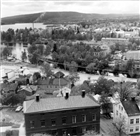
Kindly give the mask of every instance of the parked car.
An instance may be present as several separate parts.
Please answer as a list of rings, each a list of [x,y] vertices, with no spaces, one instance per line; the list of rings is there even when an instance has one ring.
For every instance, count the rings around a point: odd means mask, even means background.
[[[15,111],[18,112],[22,110],[24,108],[22,106],[18,106]]]

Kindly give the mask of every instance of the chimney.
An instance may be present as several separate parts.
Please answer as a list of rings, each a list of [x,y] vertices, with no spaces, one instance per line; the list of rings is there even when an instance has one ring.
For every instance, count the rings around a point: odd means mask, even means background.
[[[68,99],[69,95],[68,91],[67,93],[66,91],[65,98],[66,99]]]
[[[36,94],[36,102],[39,102],[40,98],[39,99],[39,94]]]
[[[81,94],[84,99],[85,96],[85,90],[82,90],[82,94]]]

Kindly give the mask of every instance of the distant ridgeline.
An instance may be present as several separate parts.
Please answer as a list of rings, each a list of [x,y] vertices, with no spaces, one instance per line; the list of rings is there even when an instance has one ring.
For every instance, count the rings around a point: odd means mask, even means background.
[[[139,19],[139,15],[127,15],[111,14],[89,14],[74,12],[44,12],[42,13],[38,13],[22,15],[13,16],[9,17],[5,17],[1,19],[1,23],[2,25],[7,24],[24,23],[34,23],[32,22],[44,23],[48,24],[49,23],[53,24],[58,23],[77,23],[81,21],[84,21],[98,19],[127,19],[131,20],[136,19],[138,20]]]

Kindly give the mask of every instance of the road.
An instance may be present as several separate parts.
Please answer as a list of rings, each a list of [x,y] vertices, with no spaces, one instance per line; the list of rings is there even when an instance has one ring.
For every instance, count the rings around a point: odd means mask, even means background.
[[[87,74],[85,73],[79,73],[80,79],[80,80],[75,83],[78,84],[82,84],[85,79],[86,81],[89,77],[91,81],[96,80],[102,75]],[[125,81],[137,82],[137,79],[131,78],[113,77],[115,76],[104,76],[105,78],[114,80],[116,82],[121,82],[122,80]],[[11,66],[6,65],[2,65],[1,64],[0,69],[5,69],[5,71],[7,70],[8,72],[9,68],[11,70],[18,70],[20,67],[20,65],[9,65]],[[40,70],[39,66],[37,67],[28,67],[32,75],[34,72],[40,72]],[[58,68],[57,69],[53,69],[54,72],[56,72],[60,71],[64,73],[66,75],[70,74],[69,73],[69,72]]]

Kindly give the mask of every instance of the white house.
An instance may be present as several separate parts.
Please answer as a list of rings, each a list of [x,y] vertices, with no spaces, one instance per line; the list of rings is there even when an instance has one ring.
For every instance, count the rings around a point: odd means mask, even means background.
[[[136,136],[140,136],[140,102],[139,104],[136,102],[134,98],[130,99],[132,100],[126,100],[122,102],[119,101],[114,104],[113,107],[113,122],[115,123],[120,120],[121,121],[123,121],[125,125],[123,126],[125,126],[125,130],[127,134],[131,135],[135,134]]]

